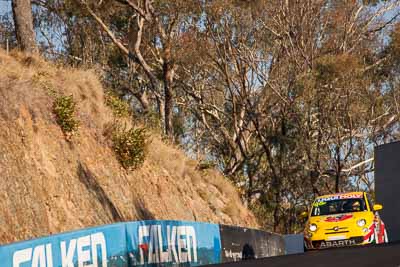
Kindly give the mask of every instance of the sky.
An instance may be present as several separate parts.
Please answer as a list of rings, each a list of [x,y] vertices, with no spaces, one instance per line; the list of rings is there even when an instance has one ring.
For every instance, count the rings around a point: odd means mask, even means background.
[[[2,15],[7,12],[11,11],[11,1],[9,0],[0,0],[0,15]]]

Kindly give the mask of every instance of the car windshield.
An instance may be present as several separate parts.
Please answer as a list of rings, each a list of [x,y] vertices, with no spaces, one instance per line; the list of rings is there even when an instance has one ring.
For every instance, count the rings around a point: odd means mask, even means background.
[[[319,198],[314,202],[311,216],[317,216],[337,214],[353,212],[358,212],[367,210],[365,202],[363,198],[336,199],[329,199]]]

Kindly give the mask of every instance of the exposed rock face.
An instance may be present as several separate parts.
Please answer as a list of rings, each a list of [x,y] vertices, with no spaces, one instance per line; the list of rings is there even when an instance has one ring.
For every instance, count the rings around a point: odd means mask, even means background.
[[[103,89],[95,74],[90,71],[57,68],[39,59],[16,54],[12,58],[0,51],[0,232],[0,243],[6,243],[85,227],[122,221],[152,219],[172,219],[210,222],[249,226],[257,226],[253,215],[242,205],[235,189],[221,174],[214,170],[196,171],[197,162],[188,159],[180,149],[164,144],[155,134],[149,147],[148,157],[142,168],[134,171],[126,171],[121,167],[114,154],[104,133],[108,123],[112,120],[112,113],[104,104]],[[56,122],[52,109],[54,91],[73,96],[78,108],[77,114],[80,124],[78,134],[67,141]]]

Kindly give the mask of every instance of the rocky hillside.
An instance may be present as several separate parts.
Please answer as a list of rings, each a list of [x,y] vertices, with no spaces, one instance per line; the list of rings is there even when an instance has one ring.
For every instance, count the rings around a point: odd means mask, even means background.
[[[103,88],[93,71],[60,68],[45,62],[41,59],[29,57],[21,54],[5,55],[4,51],[0,51],[0,230],[0,243],[7,243],[89,226],[107,224],[120,221],[151,219],[172,219],[210,222],[250,226],[257,226],[254,216],[242,205],[235,189],[221,174],[214,170],[200,171],[196,169],[197,162],[187,158],[179,148],[163,143],[157,135],[152,135],[148,150],[148,156],[143,166],[139,170],[127,171],[121,167],[104,133],[108,125],[113,119],[112,111],[104,104]],[[56,121],[53,111],[54,94],[72,95],[77,105],[76,117],[80,122],[78,134],[67,140]]]

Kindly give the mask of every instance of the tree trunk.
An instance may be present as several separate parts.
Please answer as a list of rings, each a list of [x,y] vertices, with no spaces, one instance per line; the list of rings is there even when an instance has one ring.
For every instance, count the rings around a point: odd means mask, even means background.
[[[32,15],[31,0],[12,0],[12,7],[15,27],[15,31],[18,44],[21,50],[30,53],[37,53],[38,51],[35,38],[35,33],[33,27],[33,20]]]
[[[143,112],[143,114],[148,114],[150,108],[150,104],[148,99],[148,95],[146,90],[144,90],[144,91],[136,93],[133,93],[133,96],[138,100],[141,105]],[[131,90],[130,92],[132,92]]]
[[[335,180],[335,192],[338,193],[340,192],[340,185],[341,169],[342,169],[341,165],[340,148],[338,145],[336,148],[336,154],[337,168]]]
[[[250,175],[249,176],[249,185],[247,195],[247,201],[249,207],[250,204],[252,199],[253,191],[253,178],[252,174]]]
[[[170,47],[168,44],[164,52],[163,76],[164,90],[164,130],[166,135],[173,138],[173,125],[172,121],[173,113],[173,100],[174,100],[172,84],[174,77],[175,70],[174,65],[171,61],[171,54]]]
[[[172,91],[170,86],[167,82],[165,85],[164,83],[164,126],[165,134],[170,137],[174,136],[173,135],[173,129],[172,120],[173,112],[172,114],[173,104],[173,98]]]

